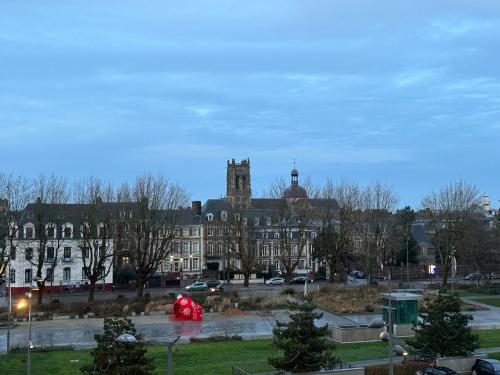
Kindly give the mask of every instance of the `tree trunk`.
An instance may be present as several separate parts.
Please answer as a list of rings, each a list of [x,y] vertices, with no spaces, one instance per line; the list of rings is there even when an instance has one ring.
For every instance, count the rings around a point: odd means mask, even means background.
[[[40,305],[43,303],[43,293],[45,285],[44,281],[43,283],[38,283],[37,300],[37,304]]]
[[[145,282],[142,276],[143,275],[138,275],[137,278],[137,297],[143,297],[144,287]]]
[[[244,286],[247,287],[249,286],[249,282],[250,274],[246,273],[244,275]]]
[[[90,303],[94,301],[95,291],[96,281],[90,281],[89,291],[88,296],[88,303]]]

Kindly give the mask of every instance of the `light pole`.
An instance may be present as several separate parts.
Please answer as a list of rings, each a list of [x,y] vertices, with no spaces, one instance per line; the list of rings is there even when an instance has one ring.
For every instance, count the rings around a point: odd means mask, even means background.
[[[32,307],[32,292],[39,289],[37,288],[33,288],[33,281],[38,283],[44,280],[41,278],[36,277],[31,280],[29,291],[24,294],[28,299],[28,328],[29,333],[28,334],[27,360],[27,375],[31,375],[31,349],[33,349],[32,338],[32,313],[31,315]],[[18,309],[24,309],[26,306],[26,301],[20,301],[18,305]]]
[[[310,268],[308,265],[306,268],[307,271],[305,280],[304,285],[304,297],[307,297],[307,285],[309,280],[309,276]]]

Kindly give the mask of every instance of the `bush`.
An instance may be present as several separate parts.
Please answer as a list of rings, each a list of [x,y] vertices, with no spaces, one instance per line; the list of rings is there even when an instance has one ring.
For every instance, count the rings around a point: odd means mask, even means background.
[[[128,299],[127,297],[121,294],[119,294],[116,298],[116,302],[119,303],[123,304],[127,303]]]
[[[286,295],[296,294],[296,293],[295,289],[291,287],[288,287],[284,289],[281,294]]]

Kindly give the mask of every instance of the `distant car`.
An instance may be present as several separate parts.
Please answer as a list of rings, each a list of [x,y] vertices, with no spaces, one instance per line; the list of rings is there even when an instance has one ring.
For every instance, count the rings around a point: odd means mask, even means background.
[[[500,375],[500,362],[499,360],[489,359],[477,359],[475,363],[472,368],[472,375]]]
[[[208,284],[205,282],[201,281],[197,281],[193,283],[185,287],[187,288],[184,288],[188,291],[207,291],[208,289]]]
[[[366,276],[364,272],[357,270],[353,270],[352,272],[351,270],[350,276],[356,279],[364,279]]]
[[[440,366],[435,366],[437,367],[432,367],[423,369],[423,371],[418,371],[417,374],[422,375],[455,375],[458,373],[453,370],[449,368]]]
[[[275,277],[270,279],[269,279],[265,281],[265,284],[269,286],[272,285],[284,285],[284,279],[280,277]]]
[[[492,273],[485,274],[485,278],[490,279],[498,279],[500,278],[500,274],[495,272],[490,272]]]
[[[218,286],[221,283],[220,280],[214,279],[208,279],[204,282],[206,282],[209,288]],[[197,280],[200,281],[204,281],[202,280]]]
[[[221,282],[216,285],[217,286],[211,287],[209,289],[210,293],[214,293],[223,292],[224,290],[225,284]]]
[[[469,281],[480,280],[484,278],[482,274],[478,272],[474,273],[472,273],[465,276],[464,279],[464,280]]]
[[[306,281],[311,284],[312,280],[305,276],[299,276],[292,278],[290,282],[292,284],[305,284],[306,282]]]

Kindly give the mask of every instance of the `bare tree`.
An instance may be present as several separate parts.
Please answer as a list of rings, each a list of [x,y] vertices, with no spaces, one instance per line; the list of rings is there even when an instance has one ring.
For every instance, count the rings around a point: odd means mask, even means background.
[[[312,207],[307,199],[301,199],[294,201],[289,201],[282,199],[279,203],[279,205],[274,214],[274,220],[279,237],[279,247],[281,264],[285,272],[285,281],[289,283],[299,263],[301,257],[305,254],[307,241],[306,232],[312,220]]]
[[[436,191],[432,192],[422,200],[422,208],[428,209],[432,222],[433,234],[433,243],[436,248],[440,263],[442,267],[443,285],[447,285],[448,278],[452,259],[459,242],[462,241],[468,221],[472,216],[479,203],[479,193],[477,187],[462,180],[448,184]]]
[[[284,192],[288,186],[286,180],[282,177],[278,178],[276,178],[276,179],[271,185],[268,190],[264,190],[263,196],[267,198],[272,198],[279,199],[283,197]]]
[[[224,241],[228,249],[232,259],[231,267],[235,270],[244,275],[244,286],[248,288],[249,284],[250,275],[256,271],[259,265],[258,258],[258,230],[254,225],[253,221],[248,221],[243,210],[238,208],[234,208],[227,212],[227,216],[224,222]]]
[[[0,174],[0,228],[1,236],[5,243],[0,248],[0,278],[5,275],[10,260],[16,256],[16,250],[14,244],[15,239],[17,238],[23,209],[26,207],[30,200],[31,195],[30,190],[31,185],[29,180],[23,177],[10,174]]]
[[[81,234],[81,238],[78,245],[80,250],[83,267],[82,272],[89,281],[89,286],[88,303],[93,302],[96,285],[100,280],[104,280],[110,272],[113,264],[113,241],[115,230],[114,223],[115,225],[120,215],[123,214],[125,207],[121,207],[115,200],[114,192],[112,187],[95,178],[84,180],[75,186],[75,196],[76,202],[80,204],[81,208],[80,214]]]
[[[137,178],[133,188],[123,185],[118,194],[120,199],[134,203],[135,207],[130,216],[125,219],[128,230],[128,240],[131,257],[136,268],[137,288],[137,296],[142,297],[145,284],[156,271],[161,263],[167,258],[172,240],[179,231],[178,218],[178,208],[186,205],[189,198],[184,188],[178,185],[170,183],[166,177],[160,175],[156,176],[146,174]]]
[[[397,197],[392,187],[383,183],[376,181],[365,188],[362,195],[362,203],[363,213],[360,222],[364,240],[366,253],[365,259],[367,263],[367,270],[370,278],[375,270],[375,266],[380,267],[387,264],[392,264],[394,260],[392,259],[389,245],[392,213],[395,208],[398,201]]]
[[[64,231],[64,213],[60,204],[67,203],[70,193],[65,180],[53,175],[48,177],[41,175],[33,181],[32,197],[36,197],[36,203],[30,204],[25,211],[23,221],[32,223],[34,227],[34,232],[31,238],[25,238],[26,249],[26,258],[35,269],[35,275],[37,279],[38,294],[37,303],[41,305],[46,282],[53,282],[54,272],[59,260],[65,240]],[[43,276],[43,270],[47,264],[51,265]]]
[[[315,258],[325,260],[330,268],[329,282],[333,282],[335,272],[337,265],[341,262],[345,263],[347,257],[355,234],[356,216],[359,210],[361,201],[361,194],[359,186],[353,183],[345,182],[336,185],[329,180],[324,187],[321,194],[322,202],[321,206],[317,209],[321,220],[321,231],[314,241],[313,245]]]

